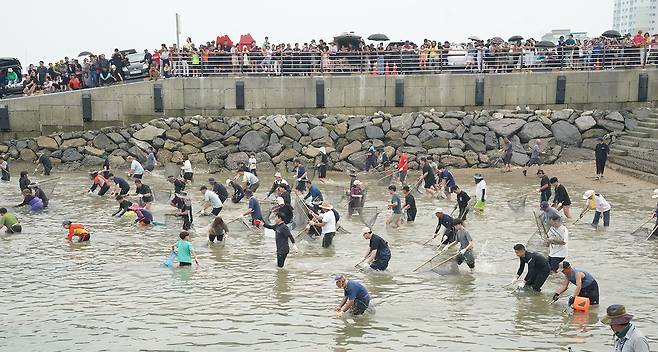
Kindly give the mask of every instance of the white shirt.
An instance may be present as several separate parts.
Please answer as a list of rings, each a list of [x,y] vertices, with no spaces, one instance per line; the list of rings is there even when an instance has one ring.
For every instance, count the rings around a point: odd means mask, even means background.
[[[134,175],[140,175],[144,173],[144,170],[142,166],[138,161],[133,159],[131,163],[131,173]]]
[[[247,183],[248,185],[252,185],[260,181],[259,180],[254,174],[245,171],[244,174],[243,179],[243,183]]]
[[[336,232],[336,222],[334,214],[335,213],[331,210],[324,212],[321,217],[323,223],[324,223],[322,227],[322,235],[329,233]]]
[[[647,338],[632,324],[630,328],[626,334],[624,338],[621,339],[614,335],[613,342],[613,352],[650,352]]]
[[[223,205],[220,199],[217,194],[210,190],[206,190],[204,194],[204,200],[210,204],[212,208],[221,208],[224,206]]]
[[[596,194],[595,194],[594,198],[594,202],[596,211],[603,212],[605,212],[611,209],[611,206],[602,195]]]
[[[249,158],[248,160],[249,168],[253,170],[254,169],[256,169],[257,160],[254,158]]]
[[[478,201],[482,199],[482,195],[484,190],[486,190],[486,181],[482,180],[480,182],[476,184],[476,189],[475,193],[476,195],[476,201]],[[485,191],[484,198],[486,201],[486,193]]]
[[[182,167],[180,168],[186,173],[191,173],[193,172],[191,162],[190,160],[185,160]]]
[[[567,228],[563,225],[557,228],[549,227],[548,235],[549,239],[557,239],[566,243],[562,245],[551,243],[550,246],[549,257],[566,258],[568,254],[568,248],[567,246],[569,233]]]

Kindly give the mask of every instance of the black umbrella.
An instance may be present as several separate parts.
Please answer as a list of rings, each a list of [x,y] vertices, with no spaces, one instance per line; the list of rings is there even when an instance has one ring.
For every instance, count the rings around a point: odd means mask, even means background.
[[[608,38],[619,38],[623,36],[618,32],[619,31],[614,30],[608,30],[603,33],[602,36]]]
[[[505,41],[502,38],[498,37],[493,37],[492,39],[491,37],[491,42],[494,43],[502,43]]]
[[[368,37],[367,39],[373,41],[389,41],[389,39],[385,34],[377,33],[378,34],[373,34]]]
[[[481,41],[481,39],[477,36],[471,36],[467,38],[470,40],[473,41]]]
[[[555,43],[554,43],[550,41],[539,41],[535,46],[535,47],[542,48],[552,48],[556,47]]]
[[[351,44],[355,47],[359,47],[359,46],[361,42],[361,36],[356,35],[352,32],[348,33],[344,33],[335,37],[334,36],[334,41],[337,45],[339,49],[344,46],[349,46],[347,45]]]
[[[515,36],[510,37],[508,41],[511,42],[522,41],[524,38],[522,36],[518,35],[513,35]]]
[[[79,53],[78,57],[87,56],[93,55],[92,54],[92,53],[88,51],[84,51],[80,53]]]

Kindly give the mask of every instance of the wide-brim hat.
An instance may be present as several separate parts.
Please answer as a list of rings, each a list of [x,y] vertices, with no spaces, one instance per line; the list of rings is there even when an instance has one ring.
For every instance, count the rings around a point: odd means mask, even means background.
[[[483,180],[484,178],[482,174],[478,173],[477,173],[473,175],[474,179],[479,180]]]
[[[274,175],[274,177],[281,177],[281,173],[280,172],[276,172]]]
[[[654,199],[658,198],[658,189],[655,189],[653,192],[652,198]]]
[[[627,313],[625,307],[622,305],[616,304],[608,307],[606,311],[606,316],[601,319],[601,323],[608,325],[623,325],[628,323],[632,320],[634,316]]]
[[[434,214],[442,213],[444,212],[442,208],[441,207],[437,207],[436,209],[435,207]]]
[[[324,200],[320,206],[320,208],[327,210],[332,210],[333,208],[333,207],[329,202],[325,200],[325,202]]]
[[[583,200],[586,200],[593,196],[595,193],[595,191],[593,190],[588,190],[583,193]]]

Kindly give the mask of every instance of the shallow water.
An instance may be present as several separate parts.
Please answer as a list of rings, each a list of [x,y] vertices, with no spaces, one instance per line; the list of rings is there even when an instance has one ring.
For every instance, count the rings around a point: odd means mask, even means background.
[[[471,216],[467,227],[477,243],[475,252],[479,254],[474,275],[467,273],[465,264],[459,272],[449,271],[412,273],[413,269],[433,255],[433,249],[422,245],[431,235],[436,222],[431,212],[437,205],[452,210],[452,202],[417,196],[419,215],[416,223],[395,231],[384,228],[385,212],[379,216],[374,230],[390,242],[393,255],[389,270],[382,273],[362,272],[353,267],[366,251],[367,241],[357,234],[363,224],[340,208],[342,226],[352,233],[336,236],[333,249],[322,250],[319,242],[302,241],[299,254],[289,256],[284,269],[276,269],[273,239],[246,233],[231,233],[226,246],[208,246],[204,230],[210,219],[196,216],[193,243],[199,254],[200,267],[189,270],[160,268],[177,236],[179,224],[139,229],[129,221],[110,217],[117,207],[113,199],[79,195],[89,182],[83,173],[55,172],[54,177],[60,177],[49,210],[33,215],[18,211],[25,231],[18,235],[0,235],[0,281],[2,285],[0,344],[2,351],[101,351],[132,350],[152,351],[279,350],[392,350],[429,349],[469,351],[559,351],[571,346],[574,351],[601,351],[610,349],[611,335],[608,327],[596,322],[608,304],[624,303],[643,332],[650,335],[658,331],[655,295],[658,281],[650,278],[658,261],[657,244],[629,234],[650,214],[652,204],[647,194],[650,185],[627,180],[636,187],[629,193],[620,182],[610,180],[606,197],[613,204],[612,225],[607,232],[593,230],[587,223],[592,217],[588,214],[581,225],[570,225],[569,261],[575,266],[592,272],[601,286],[601,306],[584,315],[564,313],[566,298],[550,306],[550,298],[563,277],[552,274],[540,296],[501,287],[510,281],[519,265],[511,248],[517,242],[525,243],[536,228],[530,210],[537,197],[530,197],[525,210],[515,212],[507,207],[506,201],[537,188],[538,179],[486,170],[489,199],[485,215]],[[332,311],[343,295],[331,278],[341,271],[367,285],[377,312],[363,317],[337,319]],[[93,232],[90,244],[68,244],[60,224],[66,219],[86,224]],[[574,203],[592,181],[580,178],[568,169],[560,169]],[[17,179],[0,185],[1,206],[19,203]],[[384,186],[374,185],[375,176],[370,176],[369,206],[384,206],[388,197]],[[320,186],[333,199],[339,199],[347,177],[333,173],[331,185]],[[157,191],[171,189],[159,172],[144,178]],[[470,195],[474,192],[470,170],[457,170],[456,175]],[[194,186],[188,188],[197,209],[202,194],[196,190],[207,175],[197,175]],[[222,215],[229,220],[245,209],[245,204],[228,204]],[[160,202],[155,209],[156,220],[164,221],[168,206]],[[272,178],[264,176],[258,194],[263,195]]]

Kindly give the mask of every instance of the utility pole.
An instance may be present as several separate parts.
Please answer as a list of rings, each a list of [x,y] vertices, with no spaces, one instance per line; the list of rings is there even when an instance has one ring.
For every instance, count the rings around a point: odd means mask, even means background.
[[[180,27],[180,16],[177,12],[175,15],[176,29],[176,42],[178,50],[180,50],[180,32],[181,34]]]

